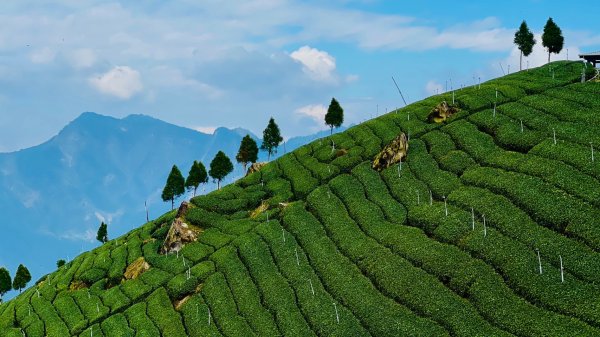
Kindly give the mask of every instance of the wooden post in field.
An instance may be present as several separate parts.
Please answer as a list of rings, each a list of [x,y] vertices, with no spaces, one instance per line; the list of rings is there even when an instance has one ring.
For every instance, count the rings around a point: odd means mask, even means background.
[[[539,273],[540,275],[544,273],[543,272],[541,261],[541,257],[540,254],[539,249],[536,248],[538,261],[539,269]]]
[[[560,264],[561,279],[561,283],[564,283],[564,272],[562,256],[560,255],[559,254]]]
[[[448,212],[447,203],[446,196],[443,196],[444,202],[445,212],[445,216],[448,216]]]
[[[484,239],[487,235],[487,229],[485,216],[486,215],[482,214],[483,219],[484,235]]]
[[[339,325],[339,316],[336,303],[334,301],[333,305],[334,303],[334,307],[336,316],[336,320]]]

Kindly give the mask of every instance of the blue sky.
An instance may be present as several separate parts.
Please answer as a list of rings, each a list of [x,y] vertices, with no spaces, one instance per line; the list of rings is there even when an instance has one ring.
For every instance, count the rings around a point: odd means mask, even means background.
[[[259,135],[270,116],[275,117],[287,137],[309,133],[326,128],[321,119],[331,97],[336,97],[345,109],[347,125],[403,105],[390,78],[393,74],[410,103],[445,88],[447,80],[455,86],[472,83],[474,76],[484,80],[501,75],[500,64],[512,71],[518,69],[518,54],[511,41],[515,30],[524,18],[536,34],[540,34],[545,21],[551,16],[564,31],[565,50],[553,59],[574,58],[579,51],[600,50],[600,32],[597,28],[598,5],[589,2],[584,5],[565,4],[561,1],[528,0],[495,2],[487,1],[368,1],[336,0],[327,2],[282,0],[206,1],[180,0],[176,1],[4,0],[0,6],[0,120],[0,152],[12,151],[38,144],[48,139],[85,110],[120,117],[136,113],[146,114],[169,122],[203,131],[210,131],[219,126],[248,128]],[[544,64],[546,56],[539,43],[529,61],[531,66]]]

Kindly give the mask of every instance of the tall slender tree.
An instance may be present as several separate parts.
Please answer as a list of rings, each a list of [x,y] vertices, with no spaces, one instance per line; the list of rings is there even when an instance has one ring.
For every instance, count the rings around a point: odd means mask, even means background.
[[[210,165],[209,175],[215,180],[217,181],[218,185],[218,189],[220,189],[220,183],[224,177],[233,171],[233,165],[231,161],[223,151],[219,151],[211,162]]]
[[[174,210],[174,200],[180,196],[185,192],[185,180],[177,166],[173,165],[172,169],[169,175],[165,186],[162,193],[162,200],[166,202],[171,200],[172,208]]]
[[[258,159],[258,150],[257,143],[249,136],[251,135],[246,135],[242,140],[236,158],[237,162],[243,165],[244,172],[246,172],[246,168],[248,163],[255,163]]]
[[[338,127],[342,125],[344,117],[343,116],[343,109],[335,98],[332,98],[327,112],[325,116],[325,122],[330,128],[330,135],[334,127],[338,128]]]
[[[104,243],[108,242],[108,237],[107,224],[106,224],[102,221],[98,229],[96,238],[99,242]]]
[[[550,57],[551,53],[559,54],[562,49],[564,44],[564,38],[562,34],[562,30],[558,27],[551,17],[550,17],[544,27],[542,38],[542,45],[547,48],[548,52],[548,62],[550,62]]]
[[[191,167],[187,178],[185,182],[185,187],[189,189],[193,189],[193,196],[195,197],[198,186],[202,183],[208,182],[208,177],[205,166],[201,163],[203,162],[194,161]]]
[[[520,70],[522,70],[522,60],[523,56],[529,56],[531,53],[536,42],[534,35],[529,29],[525,20],[523,20],[519,28],[515,34],[514,38],[514,42],[518,47],[520,51]]]
[[[261,149],[268,152],[268,159],[269,161],[272,154],[277,152],[277,148],[283,140],[281,136],[280,131],[278,126],[275,122],[273,118],[270,118],[267,126],[263,132],[263,139]]]
[[[2,303],[2,298],[4,294],[12,289],[12,283],[9,271],[5,268],[4,267],[0,268],[0,303]]]
[[[13,280],[13,289],[15,290],[19,290],[20,293],[22,289],[26,287],[27,283],[31,280],[31,276],[29,271],[24,265],[20,264],[18,267],[17,271]]]

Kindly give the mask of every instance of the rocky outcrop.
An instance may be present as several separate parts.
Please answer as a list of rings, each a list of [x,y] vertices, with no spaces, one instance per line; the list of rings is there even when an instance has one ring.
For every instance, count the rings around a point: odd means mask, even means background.
[[[446,101],[443,101],[435,107],[430,113],[427,120],[431,123],[433,122],[437,123],[441,123],[451,116],[459,111],[457,107],[449,105]]]
[[[140,275],[150,269],[150,265],[145,261],[144,257],[139,257],[127,267],[123,277],[127,280],[138,278],[137,277]]]
[[[251,163],[253,164],[248,168],[246,175],[247,176],[250,174],[258,171],[268,163],[266,162],[259,162],[255,163]]]
[[[408,142],[405,133],[401,133],[387,145],[383,149],[375,158],[372,165],[372,168],[378,171],[380,171],[393,165],[401,161],[404,161],[407,155],[408,147]]]
[[[189,225],[184,222],[185,215],[189,207],[188,202],[183,202],[178,210],[177,217],[173,221],[161,248],[161,254],[167,254],[181,250],[186,243],[195,242],[198,234],[195,230],[191,229]]]

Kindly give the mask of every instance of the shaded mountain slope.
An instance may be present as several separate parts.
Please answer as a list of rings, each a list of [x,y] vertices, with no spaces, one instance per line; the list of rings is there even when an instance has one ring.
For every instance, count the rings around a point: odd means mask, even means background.
[[[301,147],[270,163],[260,171],[208,195],[194,198],[184,221],[200,232],[198,242],[186,245],[178,254],[162,255],[157,253],[175,215],[173,211],[123,236],[78,257],[0,308],[0,334],[10,336],[74,335],[89,336],[275,336],[463,336],[600,335],[600,207],[600,165],[592,157],[590,144],[599,144],[600,83],[579,83],[583,65],[575,62],[555,62],[547,66],[510,75],[455,92],[455,99],[461,110],[442,124],[428,123],[429,111],[444,99],[452,102],[452,92],[432,97]],[[370,168],[373,157],[402,131],[410,135],[407,161],[379,172]],[[133,280],[123,280],[124,269],[142,256],[151,268]]]

